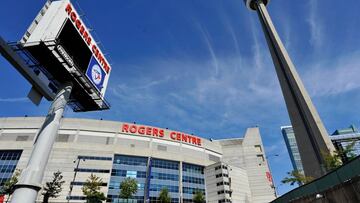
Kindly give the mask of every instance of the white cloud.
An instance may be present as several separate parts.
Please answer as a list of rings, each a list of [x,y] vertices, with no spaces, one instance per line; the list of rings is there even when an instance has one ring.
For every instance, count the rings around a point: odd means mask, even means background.
[[[358,89],[360,88],[359,78],[360,72],[360,52],[358,52],[345,56],[339,56],[338,58],[334,58],[316,62],[315,64],[310,64],[308,70],[304,75],[304,79],[305,83],[308,88],[311,95],[316,97],[327,96],[331,96],[341,94]]]
[[[311,38],[310,39],[310,43],[315,49],[319,49],[323,43],[324,37],[322,30],[322,26],[320,22],[320,17],[317,15],[318,9],[317,10],[318,4],[318,0],[309,0],[309,15],[307,19],[310,29],[310,34]]]
[[[19,97],[21,98],[0,98],[0,102],[24,102],[28,101],[28,98],[24,97]]]
[[[197,26],[200,31],[202,39],[204,40],[211,57],[212,61],[212,66],[214,67],[215,71],[214,75],[217,76],[219,73],[219,65],[218,60],[213,47],[211,40],[211,38],[207,30],[199,23],[197,23]]]

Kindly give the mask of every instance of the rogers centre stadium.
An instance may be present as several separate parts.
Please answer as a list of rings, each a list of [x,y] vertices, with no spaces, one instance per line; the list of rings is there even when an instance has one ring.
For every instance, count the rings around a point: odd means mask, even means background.
[[[119,198],[120,183],[127,177],[137,178],[138,190],[130,202],[156,202],[162,188],[167,188],[171,197],[171,202],[193,202],[193,195],[196,190],[203,191],[206,197],[206,202],[216,203],[225,202],[255,202],[262,203],[272,201],[275,197],[275,193],[259,130],[257,127],[247,128],[244,137],[217,140],[207,139],[189,134],[167,129],[131,123],[126,123],[111,121],[69,118],[63,118],[46,170],[43,183],[51,180],[53,173],[59,170],[62,172],[65,181],[62,192],[58,198],[50,199],[50,202],[84,202],[85,198],[81,189],[87,178],[93,174],[103,179],[101,190],[107,198],[106,202],[125,202]],[[0,184],[7,180],[16,169],[24,169],[26,165],[39,129],[44,121],[42,117],[13,117],[0,119]],[[41,191],[38,197],[38,202],[42,201]]]

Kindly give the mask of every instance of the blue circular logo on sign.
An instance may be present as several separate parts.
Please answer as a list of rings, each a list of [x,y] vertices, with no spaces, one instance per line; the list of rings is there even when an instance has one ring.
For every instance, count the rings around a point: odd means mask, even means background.
[[[100,68],[99,65],[95,64],[94,64],[91,69],[91,74],[93,82],[97,85],[99,85],[101,83],[102,79],[102,73]]]

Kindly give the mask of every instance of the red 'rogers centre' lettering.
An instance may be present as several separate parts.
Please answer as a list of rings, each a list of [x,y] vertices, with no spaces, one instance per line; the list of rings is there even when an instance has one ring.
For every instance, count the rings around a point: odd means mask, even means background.
[[[102,66],[106,73],[109,73],[111,69],[111,68],[105,59],[105,58],[101,52],[100,51],[96,44],[92,44],[92,40],[93,41],[88,31],[74,10],[71,4],[70,3],[66,6],[65,10],[67,13],[70,19],[77,29],[81,35],[82,37],[90,48],[94,55]]]
[[[172,131],[171,133],[170,131],[170,137],[171,139],[183,142],[192,144],[201,146],[201,139],[197,137],[190,135],[178,132],[176,132]]]
[[[147,135],[157,137],[164,137],[164,130],[156,128],[151,127],[139,126],[135,125],[123,124],[122,127],[122,132],[127,133],[138,134],[143,135]]]
[[[164,138],[166,132],[162,129],[153,127],[142,126],[133,124],[123,124],[120,132],[134,134],[145,135],[162,138]],[[200,138],[195,136],[182,133],[173,131],[171,131],[168,136],[171,139],[175,141],[191,144],[201,146],[202,144],[201,140]]]

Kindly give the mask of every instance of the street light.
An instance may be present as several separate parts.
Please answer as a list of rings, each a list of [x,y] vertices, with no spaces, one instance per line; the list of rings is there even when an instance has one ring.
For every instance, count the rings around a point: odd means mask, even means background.
[[[74,171],[74,176],[72,182],[70,182],[70,187],[67,199],[68,200],[67,202],[69,203],[70,201],[71,194],[73,189],[73,185],[75,181],[77,173],[79,166],[81,160],[85,161],[85,159],[80,157],[79,155],[76,160],[73,161],[73,163],[76,163],[77,161],[76,167]]]

